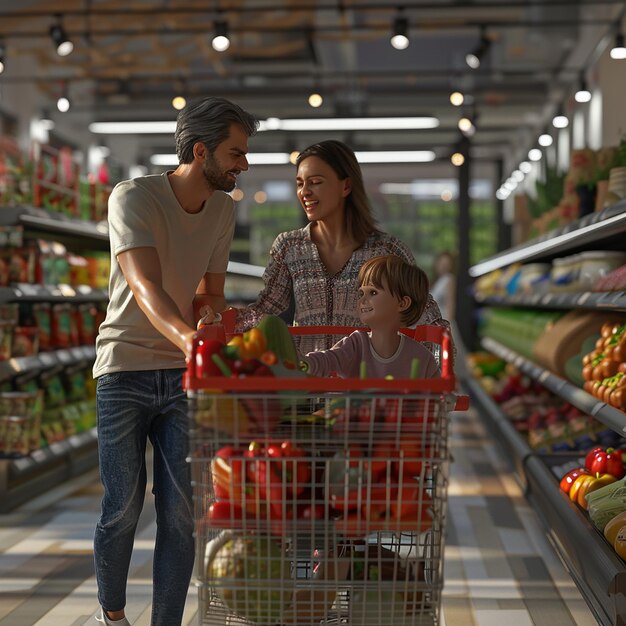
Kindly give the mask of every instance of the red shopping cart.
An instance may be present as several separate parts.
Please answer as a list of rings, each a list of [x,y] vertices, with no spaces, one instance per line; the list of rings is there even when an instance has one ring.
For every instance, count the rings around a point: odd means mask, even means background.
[[[448,446],[449,412],[467,409],[467,397],[455,395],[455,380],[450,361],[450,337],[442,327],[420,327],[405,332],[440,347],[441,378],[421,380],[315,378],[303,375],[260,377],[196,377],[194,354],[185,379],[190,407],[190,459],[194,492],[196,555],[194,581],[198,588],[200,625],[254,625],[262,626],[330,624],[416,626],[440,624],[440,614],[449,457]],[[333,327],[293,328],[293,334],[344,334],[353,330]]]

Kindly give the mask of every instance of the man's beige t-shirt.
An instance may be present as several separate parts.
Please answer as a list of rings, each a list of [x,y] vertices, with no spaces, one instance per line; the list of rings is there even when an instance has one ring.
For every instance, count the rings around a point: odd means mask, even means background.
[[[230,247],[234,233],[235,219],[233,200],[225,192],[217,191],[206,201],[201,211],[194,214],[187,213],[180,205],[165,174],[152,175],[121,182],[113,190],[108,203],[108,218],[111,253],[111,271],[109,285],[109,301],[106,317],[100,328],[96,343],[96,359],[93,370],[94,378],[110,372],[167,369],[186,367],[183,352],[157,331],[137,304],[117,261],[117,255],[126,250],[141,247],[155,247],[160,258],[163,287],[176,304],[185,320],[193,327],[193,299],[200,280],[206,272],[224,273],[227,268]]]

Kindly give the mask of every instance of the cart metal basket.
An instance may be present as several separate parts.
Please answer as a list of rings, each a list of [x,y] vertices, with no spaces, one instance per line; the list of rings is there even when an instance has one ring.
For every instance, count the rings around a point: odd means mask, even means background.
[[[421,327],[410,331],[416,339],[441,345],[441,378],[424,380],[373,380],[303,377],[196,378],[191,366],[185,378],[190,408],[190,459],[194,491],[196,554],[194,582],[198,587],[200,624],[208,626],[348,624],[355,626],[420,626],[440,624],[440,617],[449,456],[448,447],[449,411],[467,408],[466,398],[457,398],[449,356],[450,336],[439,327]],[[293,332],[335,334],[353,329],[295,328]]]

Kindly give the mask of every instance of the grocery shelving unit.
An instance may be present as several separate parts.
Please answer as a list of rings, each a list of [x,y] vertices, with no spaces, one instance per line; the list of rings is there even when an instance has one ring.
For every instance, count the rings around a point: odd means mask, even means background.
[[[96,428],[87,431],[32,453],[27,457],[12,459],[0,459],[0,513],[8,511],[54,485],[78,475],[97,465],[97,443]],[[109,242],[107,222],[95,223],[28,206],[0,207],[0,226],[23,226],[25,237],[51,239],[61,242],[72,250],[109,251]],[[109,299],[107,290],[82,286],[25,284],[20,283],[0,288],[0,302],[105,302]],[[45,352],[31,357],[15,358],[0,363],[0,382],[24,375],[35,375],[44,370],[70,366],[78,362],[93,363],[96,349],[92,346],[80,346],[64,350]],[[258,278],[262,276],[263,267],[237,262],[229,262],[228,274]]]
[[[54,443],[25,457],[12,459],[0,459],[0,513],[8,511],[36,495],[97,465],[97,444],[96,429],[92,429],[72,436],[63,441]],[[0,226],[22,225],[26,237],[52,239],[60,241],[72,249],[108,251],[108,234],[105,222],[99,224],[76,219],[27,206],[0,207]],[[88,286],[13,284],[6,287],[0,287],[0,302],[105,302],[108,297],[106,290],[92,288]],[[40,353],[34,356],[15,358],[0,363],[0,383],[16,376],[35,376],[41,371],[70,366],[80,363],[91,364],[95,358],[95,348],[91,346],[78,346],[72,348]]]
[[[578,507],[559,489],[557,477],[552,468],[568,459],[567,454],[549,455],[536,453],[514,428],[507,417],[476,380],[466,373],[464,383],[488,426],[506,450],[525,489],[526,495],[544,522],[547,534],[600,624],[607,625],[626,624],[626,565]],[[626,231],[626,200],[616,205],[584,217],[573,223],[491,257],[470,268],[470,275],[475,278],[517,262],[548,261],[558,256],[600,247],[604,249],[623,249],[623,238]],[[484,349],[515,365],[521,372],[623,436],[626,436],[626,413],[600,401],[583,390],[489,337],[484,337],[480,343]],[[586,292],[561,294],[537,294],[476,298],[478,305],[570,310],[579,309],[621,312],[626,310],[626,292],[597,293]],[[578,456],[572,453],[569,458],[573,460]]]

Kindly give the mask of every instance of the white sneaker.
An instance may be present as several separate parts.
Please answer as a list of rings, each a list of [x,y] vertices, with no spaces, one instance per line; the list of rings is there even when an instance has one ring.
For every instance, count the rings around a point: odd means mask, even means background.
[[[95,620],[106,625],[104,626],[130,626],[130,623],[125,616],[119,620],[113,620],[108,617],[101,607],[100,614],[95,616]]]

